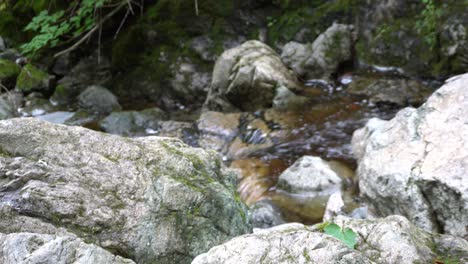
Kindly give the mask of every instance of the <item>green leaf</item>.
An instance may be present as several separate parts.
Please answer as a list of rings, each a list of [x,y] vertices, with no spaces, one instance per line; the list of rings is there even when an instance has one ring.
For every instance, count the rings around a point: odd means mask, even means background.
[[[335,223],[331,223],[324,228],[324,232],[327,234],[336,238],[343,242],[344,244],[353,249],[354,249],[355,245],[356,245],[357,241],[356,242],[357,235],[352,229],[348,228],[343,229]]]

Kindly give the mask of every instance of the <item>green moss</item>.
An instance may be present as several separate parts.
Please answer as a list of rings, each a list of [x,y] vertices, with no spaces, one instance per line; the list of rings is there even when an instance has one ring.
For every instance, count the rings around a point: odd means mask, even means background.
[[[31,64],[26,64],[21,71],[18,77],[16,85],[16,89],[23,92],[30,92],[36,90],[43,90],[48,89],[48,74],[40,70]]]
[[[7,60],[0,59],[0,82],[2,82],[5,80],[9,80],[13,79],[13,80],[20,74],[21,68],[17,65],[14,63]]]

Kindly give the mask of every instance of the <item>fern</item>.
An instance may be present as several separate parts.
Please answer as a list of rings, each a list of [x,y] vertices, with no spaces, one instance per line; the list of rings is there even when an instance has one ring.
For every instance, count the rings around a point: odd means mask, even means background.
[[[94,28],[98,24],[97,10],[104,8],[105,5],[116,4],[125,2],[126,4],[127,0],[82,0],[77,2],[77,8],[72,8],[68,10],[61,10],[51,14],[46,10],[41,12],[31,20],[31,22],[23,29],[26,31],[34,31],[36,34],[31,41],[20,46],[21,51],[26,55],[30,57],[34,57],[43,49],[47,47],[52,48],[57,46],[65,41],[80,37],[80,36]]]

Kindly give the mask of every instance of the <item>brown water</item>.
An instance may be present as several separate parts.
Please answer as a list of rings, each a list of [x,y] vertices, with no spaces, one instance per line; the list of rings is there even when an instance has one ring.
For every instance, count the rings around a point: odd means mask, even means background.
[[[359,201],[356,197],[358,192],[354,171],[357,166],[351,150],[351,141],[352,133],[357,129],[363,127],[370,118],[377,117],[383,119],[391,119],[398,109],[394,107],[369,103],[366,99],[349,95],[342,88],[323,87],[321,96],[315,96],[307,108],[297,111],[278,112],[273,110],[267,110],[262,114],[266,120],[274,120],[281,129],[271,132],[281,134],[281,139],[269,148],[255,153],[248,158],[235,160],[231,163],[231,167],[241,170],[238,188],[241,198],[249,205],[263,199],[269,199],[279,206],[287,221],[311,224],[321,221],[324,212],[328,197],[319,197],[309,198],[278,191],[275,188],[279,174],[299,158],[305,155],[319,156],[328,161],[332,161],[334,167],[342,172],[344,186],[342,191],[346,206],[351,210],[359,205]]]

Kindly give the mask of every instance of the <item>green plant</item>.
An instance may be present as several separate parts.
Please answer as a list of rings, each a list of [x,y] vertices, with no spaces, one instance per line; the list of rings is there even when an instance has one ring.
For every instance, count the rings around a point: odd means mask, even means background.
[[[348,228],[343,228],[336,224],[334,223],[326,222],[322,224],[317,227],[321,230],[323,230],[324,233],[334,237],[340,240],[341,241],[350,248],[354,249],[355,246],[357,242],[356,239],[357,239],[357,235],[352,229]]]
[[[28,56],[35,57],[41,49],[48,47],[52,48],[67,42],[75,42],[66,52],[71,51],[87,40],[95,32],[100,29],[103,23],[124,7],[126,7],[130,10],[132,6],[131,0],[74,0],[66,10],[60,10],[50,14],[48,10],[41,11],[37,16],[36,15],[24,29],[26,31],[32,31],[36,33],[32,40],[20,46],[23,53]]]
[[[417,20],[415,25],[417,32],[423,36],[425,42],[429,45],[431,49],[434,49],[437,44],[437,26],[440,18],[442,14],[442,10],[436,6],[435,0],[421,0],[424,5],[424,9],[422,10],[418,20]]]

